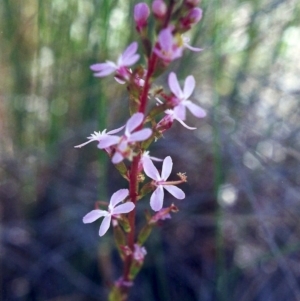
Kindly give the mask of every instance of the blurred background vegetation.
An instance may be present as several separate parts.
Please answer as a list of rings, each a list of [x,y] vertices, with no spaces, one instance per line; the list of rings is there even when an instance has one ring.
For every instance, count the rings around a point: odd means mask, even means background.
[[[199,121],[191,116],[187,123],[198,127],[193,133],[177,125],[152,147],[151,154],[162,158],[171,154],[176,171],[187,172],[189,182],[183,187],[188,197],[177,203],[181,211],[153,233],[146,245],[148,252],[143,270],[131,295],[131,300],[156,301],[182,300],[187,301],[286,301],[300,300],[300,171],[299,167],[300,155],[300,2],[296,0],[226,0],[203,0],[204,19],[191,31],[192,45],[205,49],[199,54],[186,51],[183,59],[173,63],[169,70],[175,70],[181,79],[192,73],[198,83],[193,98],[208,111],[208,117]],[[117,0],[1,0],[0,5],[0,215],[1,300],[10,301],[54,300],[59,301],[105,300],[108,282],[120,276],[120,263],[109,234],[99,240],[98,233],[99,222],[89,226],[82,224],[82,216],[92,209],[96,200],[105,199],[115,190],[125,186],[114,169],[93,144],[79,150],[72,147],[81,143],[95,130],[110,129],[122,124],[128,118],[128,97],[124,86],[117,85],[112,76],[104,79],[94,78],[89,68],[90,64],[116,58],[129,42],[137,39],[132,18],[135,1]],[[166,86],[166,72],[156,83]]]

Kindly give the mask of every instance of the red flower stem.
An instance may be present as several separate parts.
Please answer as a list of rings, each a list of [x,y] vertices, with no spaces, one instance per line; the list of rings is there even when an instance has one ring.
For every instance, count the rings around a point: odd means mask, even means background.
[[[167,11],[163,26],[163,28],[166,28],[168,25],[170,21],[173,8],[175,4],[174,0],[170,0],[169,6]]]
[[[154,73],[157,60],[157,55],[154,53],[153,52],[149,59],[148,66],[148,68],[145,81],[144,86],[140,100],[139,112],[143,113],[144,115],[146,108],[149,90],[151,86],[151,82],[150,82],[152,74]]]
[[[143,89],[140,100],[139,112],[145,113],[148,98],[148,94],[151,86],[151,78],[155,70],[157,60],[157,56],[153,53],[148,62],[148,67],[145,81]],[[133,158],[130,172],[129,183],[129,193],[131,201],[136,205],[138,193],[138,167],[141,155],[141,153]],[[129,213],[128,217],[131,230],[128,234],[127,239],[128,246],[132,252],[134,251],[135,231],[135,223],[136,209],[135,209]],[[132,263],[133,255],[131,254],[125,258],[124,266],[124,270],[123,277],[124,281],[129,281],[129,275],[131,263]],[[129,288],[125,288],[122,290],[126,293]],[[136,129],[138,130],[141,129],[143,125],[142,125]]]

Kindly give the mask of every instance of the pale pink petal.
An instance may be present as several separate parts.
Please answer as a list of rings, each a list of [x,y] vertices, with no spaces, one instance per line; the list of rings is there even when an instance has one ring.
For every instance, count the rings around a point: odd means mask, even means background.
[[[115,69],[106,69],[100,72],[94,73],[94,76],[97,77],[104,77],[111,74],[117,70]]]
[[[183,93],[186,100],[190,97],[193,92],[195,88],[195,80],[193,76],[191,75],[187,77],[185,81],[184,86]]]
[[[203,50],[202,48],[197,48],[190,45],[186,43],[184,43],[184,47],[189,49],[190,50],[195,52],[199,52]]]
[[[136,42],[132,42],[125,50],[122,54],[123,61],[127,59],[136,53],[138,48],[138,43]]]
[[[112,215],[117,214],[123,214],[131,212],[133,210],[135,206],[133,202],[127,202],[125,203],[120,205],[113,209],[112,214]]]
[[[188,126],[185,122],[178,118],[173,118],[175,119],[180,123],[186,128],[190,130],[194,130],[197,128],[193,127]]]
[[[74,146],[74,148],[80,148],[90,143],[90,142],[97,141],[93,139],[92,139],[88,141],[86,141],[86,142],[79,145]]]
[[[143,165],[144,171],[148,177],[149,177],[154,180],[158,180],[157,181],[161,180],[161,178],[158,172],[158,171],[154,165],[150,158],[146,157],[143,160]]]
[[[183,199],[185,198],[185,194],[181,189],[176,186],[172,185],[164,185],[163,187],[171,194],[176,198],[179,199]]]
[[[111,219],[111,215],[109,215],[105,217],[102,222],[99,230],[99,236],[103,236],[107,231],[110,225]]]
[[[116,64],[114,62],[110,61],[106,61],[105,63],[99,63],[91,65],[90,68],[93,71],[98,72],[111,68],[115,68],[116,70]]]
[[[120,137],[119,136],[109,135],[107,136],[105,136],[100,142],[98,146],[99,148],[103,149],[109,147],[113,145],[115,145],[120,141]]]
[[[87,214],[83,217],[83,223],[91,223],[100,218],[101,217],[107,216],[108,214],[108,212],[103,210],[93,210]]]
[[[203,109],[199,106],[195,104],[190,101],[185,101],[184,104],[190,111],[193,115],[199,118],[202,118],[206,116],[206,113],[204,109]]]
[[[165,158],[163,162],[162,169],[161,177],[163,180],[167,180],[170,175],[172,170],[173,164],[172,160],[170,156],[169,156]]]
[[[116,76],[113,78],[120,84],[124,84],[127,82],[124,80],[122,80]]]
[[[172,72],[169,74],[168,81],[170,89],[176,97],[181,98],[182,98],[183,94],[183,93],[179,85],[176,74],[173,72]]]
[[[158,40],[162,50],[163,50],[167,52],[171,50],[172,49],[173,41],[173,36],[170,28],[166,28],[166,29],[161,30],[158,37]]]
[[[111,196],[109,207],[110,209],[114,208],[117,204],[124,200],[129,194],[129,190],[127,189],[120,189]]]
[[[117,164],[123,161],[124,158],[122,154],[118,152],[115,152],[115,153],[112,158],[112,162],[113,164]]]
[[[121,127],[114,130],[112,130],[106,133],[109,135],[111,135],[119,132],[126,127],[125,126],[125,125]]]
[[[183,53],[183,47],[180,47],[176,45],[176,47],[177,48],[173,49],[172,56],[172,60],[174,60],[181,57]]]
[[[126,124],[125,133],[126,135],[130,133],[135,129],[142,123],[144,118],[144,114],[139,112],[134,114],[133,114],[127,122]]]
[[[150,156],[149,157],[152,161],[161,162],[164,160],[156,157]]]
[[[131,66],[137,62],[139,60],[140,56],[139,54],[136,54],[132,56],[126,59],[126,60],[123,58],[122,66],[126,66],[127,67]]]
[[[152,210],[157,211],[161,210],[162,206],[163,206],[164,192],[162,186],[158,186],[154,192],[152,194],[150,200],[150,205],[152,209]]]
[[[135,132],[129,136],[128,142],[143,141],[149,138],[152,134],[152,130],[147,128],[148,129],[143,129],[139,131]]]
[[[103,77],[108,75],[116,71],[117,67],[116,66],[113,62],[106,62],[108,63],[95,64],[90,66],[90,69],[96,72],[95,74],[94,72],[94,76],[99,77]]]
[[[186,108],[182,101],[180,104],[175,107],[174,108],[174,114],[175,118],[180,118],[178,119],[185,120],[186,118]]]

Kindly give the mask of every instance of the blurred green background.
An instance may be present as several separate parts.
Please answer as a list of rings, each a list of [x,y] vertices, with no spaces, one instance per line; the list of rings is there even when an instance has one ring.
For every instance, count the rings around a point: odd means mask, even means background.
[[[193,99],[208,111],[208,117],[198,121],[190,115],[187,124],[198,126],[196,131],[188,131],[178,124],[151,148],[151,154],[158,157],[173,156],[175,172],[187,172],[189,182],[183,187],[188,197],[177,203],[181,211],[154,232],[146,245],[148,252],[143,270],[131,295],[131,300],[160,301],[182,300],[191,301],[286,301],[300,300],[300,235],[299,221],[300,205],[300,109],[300,2],[295,0],[238,1],[203,0],[201,4],[205,16],[191,32],[192,46],[205,48],[200,54],[186,51],[183,58],[173,63],[168,71],[157,80],[157,84],[166,86],[166,77],[172,69],[182,81],[189,73],[195,76],[197,84]],[[95,78],[89,68],[91,64],[109,59],[114,61],[130,42],[139,39],[134,29],[133,8],[137,1],[73,0],[0,0],[0,11],[0,259],[1,301],[46,300],[58,301],[105,300],[107,283],[120,275],[120,263],[109,234],[100,239],[97,234],[99,225],[82,225],[82,217],[92,209],[96,200],[109,198],[110,194],[125,185],[106,158],[92,143],[81,150],[73,149],[95,130],[112,129],[123,124],[128,117],[128,96],[125,87],[115,83],[113,76],[101,79]],[[144,201],[140,214],[150,206]]]

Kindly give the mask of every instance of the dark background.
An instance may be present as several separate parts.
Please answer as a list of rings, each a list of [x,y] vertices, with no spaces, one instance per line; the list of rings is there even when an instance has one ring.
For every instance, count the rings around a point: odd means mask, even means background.
[[[154,231],[146,244],[147,254],[144,268],[137,278],[130,300],[157,301],[300,301],[300,231],[299,224],[300,202],[300,117],[299,106],[300,84],[300,4],[294,0],[238,1],[202,0],[204,18],[191,32],[192,45],[205,49],[200,54],[187,51],[182,59],[173,63],[168,71],[156,82],[167,87],[166,76],[173,69],[181,80],[191,73],[196,77],[197,86],[192,98],[208,111],[208,116],[200,121],[189,114],[188,124],[198,129],[190,132],[178,124],[151,148],[151,155],[158,157],[173,156],[174,172],[187,172],[189,182],[182,187],[187,195],[185,200],[175,202],[181,211]],[[74,148],[95,130],[112,129],[123,124],[128,117],[128,97],[125,87],[115,83],[113,76],[102,79],[93,77],[88,65],[108,59],[115,60],[130,42],[137,39],[132,18],[134,1],[78,0],[1,0],[0,5],[0,259],[0,299],[6,301],[66,301],[105,300],[108,282],[120,276],[120,263],[110,232],[100,239],[98,235],[99,221],[89,225],[82,224],[82,217],[92,209],[96,200],[108,200],[111,194],[125,185],[105,156],[92,143],[80,150]],[[141,215],[149,205],[146,200],[139,210]],[[175,201],[168,194],[166,204]]]

